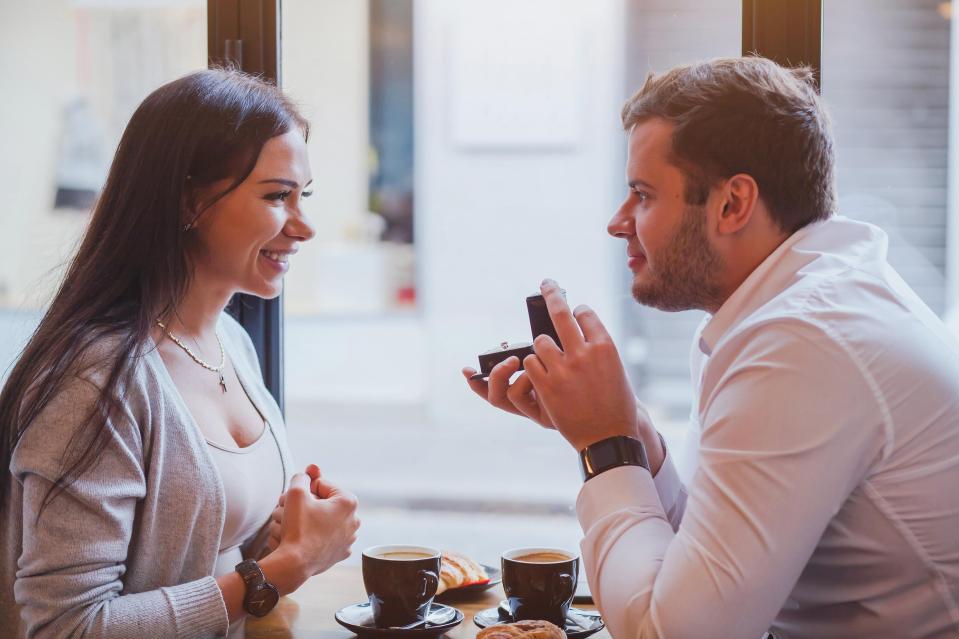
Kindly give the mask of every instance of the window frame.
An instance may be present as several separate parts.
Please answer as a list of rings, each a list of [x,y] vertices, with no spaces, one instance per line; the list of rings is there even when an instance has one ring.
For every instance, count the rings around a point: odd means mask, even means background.
[[[799,66],[804,64],[810,66],[813,70],[817,87],[821,88],[822,14],[822,0],[790,0],[786,2],[779,0],[742,0],[742,55],[758,55],[771,59],[784,66]]]
[[[280,0],[208,0],[208,66],[233,67],[280,85],[281,71],[281,20]],[[265,384],[277,402],[282,413],[285,408],[283,374],[283,309],[282,294],[276,298],[268,300],[245,294],[237,294],[230,303],[226,310],[236,318],[249,334],[257,352]]]

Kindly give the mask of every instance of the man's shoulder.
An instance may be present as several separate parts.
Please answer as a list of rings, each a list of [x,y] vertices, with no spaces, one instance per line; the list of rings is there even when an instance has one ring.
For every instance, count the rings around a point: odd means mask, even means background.
[[[831,302],[836,284],[834,278],[816,274],[797,277],[789,286],[741,319],[721,337],[713,350],[713,356],[729,350],[742,351],[744,342],[752,343],[756,340],[766,340],[781,344],[809,341],[824,343],[835,342],[835,323],[841,320],[838,305]]]
[[[785,340],[815,337],[817,342],[828,342],[840,346],[857,348],[868,347],[873,343],[887,345],[896,341],[893,337],[909,339],[923,338],[927,329],[942,327],[942,323],[934,314],[891,268],[886,272],[878,272],[848,265],[823,272],[799,272],[789,285],[741,320],[725,337],[730,343],[770,333]]]
[[[932,311],[903,283],[897,283],[894,273],[888,278],[853,268],[827,277],[805,277],[742,320],[717,343],[709,359],[714,372],[760,364],[787,370],[803,369],[804,378],[817,383],[839,383],[861,387],[864,382],[875,396],[897,391],[922,379],[927,386],[959,388],[959,342]]]

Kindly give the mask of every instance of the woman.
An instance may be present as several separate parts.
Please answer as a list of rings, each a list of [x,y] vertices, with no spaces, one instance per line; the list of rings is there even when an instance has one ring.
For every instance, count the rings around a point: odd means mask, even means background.
[[[289,257],[315,233],[300,209],[311,179],[306,150],[307,124],[278,89],[235,71],[211,70],[192,74],[157,89],[137,108],[121,140],[110,173],[80,247],[53,302],[12,371],[0,397],[0,458],[11,470],[0,475],[3,503],[0,627],[16,636],[203,637],[237,633],[247,612],[262,613],[272,605],[252,566],[244,562],[249,588],[236,568],[246,557],[256,559],[264,577],[282,596],[347,556],[358,526],[355,498],[320,477],[315,465],[294,477],[280,410],[262,383],[255,351],[243,328],[222,311],[237,291],[270,298],[279,294]]]

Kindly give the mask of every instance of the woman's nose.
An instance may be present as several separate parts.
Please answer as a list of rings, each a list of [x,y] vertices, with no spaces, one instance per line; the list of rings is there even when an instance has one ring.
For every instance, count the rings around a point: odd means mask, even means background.
[[[315,227],[306,215],[301,212],[298,212],[292,216],[287,223],[285,230],[287,235],[298,239],[302,241],[306,241],[313,238],[316,233]]]

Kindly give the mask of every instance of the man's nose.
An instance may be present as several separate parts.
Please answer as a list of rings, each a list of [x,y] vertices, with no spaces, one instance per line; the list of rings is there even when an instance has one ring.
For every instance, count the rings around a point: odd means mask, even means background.
[[[619,238],[626,238],[633,235],[633,225],[631,216],[627,213],[625,201],[616,212],[609,222],[607,228],[608,233],[612,236]]]

